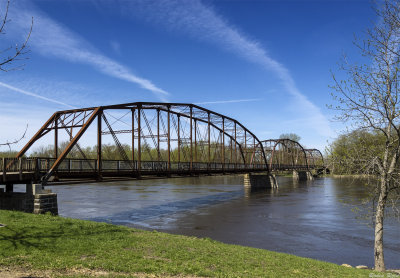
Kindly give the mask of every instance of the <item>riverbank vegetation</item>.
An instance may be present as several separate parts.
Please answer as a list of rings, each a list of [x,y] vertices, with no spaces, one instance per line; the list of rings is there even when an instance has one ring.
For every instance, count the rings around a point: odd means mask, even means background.
[[[132,147],[128,144],[121,144],[121,149],[115,144],[107,143],[109,144],[102,144],[102,158],[105,160],[124,160],[125,155],[128,159],[132,159]],[[168,153],[167,149],[160,148],[159,150],[149,144],[142,143],[141,150],[141,161],[167,161]],[[67,158],[78,159],[97,159],[97,145],[83,147],[75,145],[69,153],[68,152]],[[171,147],[171,162],[178,162],[178,156],[180,162],[186,162],[190,161],[190,144],[181,145],[179,152],[177,147]],[[49,144],[36,147],[28,156],[30,157],[49,158],[54,157],[54,145]],[[217,142],[210,142],[210,161],[221,161],[221,144]],[[197,162],[207,162],[208,146],[193,146],[193,154],[198,153]],[[14,151],[5,151],[0,153],[0,157],[15,157],[18,152]],[[59,143],[58,149],[58,153],[62,153],[69,143],[69,141],[64,141]],[[225,145],[225,151],[227,160],[230,156],[230,148]],[[138,157],[138,149],[135,147],[134,154],[136,160]],[[239,152],[237,152],[237,159],[239,162],[241,158]]]
[[[342,134],[329,145],[327,160],[329,165],[328,166],[332,173],[336,175],[349,175],[362,176],[368,174],[365,163],[376,158],[382,159],[384,155],[385,138],[380,132],[356,129],[350,132]]]
[[[73,275],[78,276],[104,275],[125,277],[129,276],[136,277],[196,277],[200,276],[247,277],[367,277],[371,271],[344,267],[330,263],[264,250],[220,243],[207,238],[203,239],[135,229],[107,224],[65,218],[48,215],[37,215],[0,210],[0,222],[4,226],[0,228],[0,276],[6,275],[7,270],[23,273],[27,276],[66,276]]]
[[[339,166],[343,169],[347,168],[351,172],[357,172],[377,177],[368,181],[368,185],[374,187],[371,191],[371,201],[374,205],[374,212],[375,238],[374,245],[375,269],[381,271],[385,270],[383,243],[384,220],[387,208],[391,201],[393,210],[398,212],[400,193],[400,90],[400,55],[399,51],[400,39],[399,33],[400,27],[400,0],[386,0],[376,4],[377,24],[372,28],[366,30],[366,40],[354,42],[364,63],[350,62],[349,57],[344,57],[341,67],[340,80],[333,74],[334,84],[334,91],[333,96],[336,103],[332,108],[338,111],[337,119],[353,125],[353,131],[339,138],[333,145],[335,155],[343,158],[344,165]]]

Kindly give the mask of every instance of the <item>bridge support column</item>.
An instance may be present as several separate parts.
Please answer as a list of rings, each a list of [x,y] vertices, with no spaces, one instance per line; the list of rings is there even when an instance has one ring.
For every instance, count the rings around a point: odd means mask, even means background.
[[[26,186],[26,192],[27,194],[31,194],[31,196],[33,191],[33,187],[32,183],[27,183]]]
[[[5,191],[8,192],[13,192],[14,184],[12,183],[6,183]]]
[[[302,181],[307,180],[313,180],[313,176],[311,172],[309,171],[298,171],[294,170],[293,173],[293,179],[296,180]]]
[[[43,214],[49,212],[54,215],[58,215],[58,208],[57,195],[56,193],[52,193],[51,190],[47,190],[43,189],[43,185],[41,184],[32,184],[31,189],[33,190],[30,192],[27,191],[27,194],[32,196],[33,204],[31,213],[32,212],[35,214]],[[27,184],[27,188],[28,190],[28,186]]]
[[[58,214],[57,194],[53,193],[49,190],[43,190],[41,184],[26,184],[26,192],[18,192],[6,191],[0,190],[0,209],[22,211],[31,213],[40,214],[48,212],[52,213],[54,215]]]
[[[278,188],[278,184],[275,176],[271,174],[245,174],[244,177],[244,186],[247,188],[255,189],[255,190],[259,189]]]

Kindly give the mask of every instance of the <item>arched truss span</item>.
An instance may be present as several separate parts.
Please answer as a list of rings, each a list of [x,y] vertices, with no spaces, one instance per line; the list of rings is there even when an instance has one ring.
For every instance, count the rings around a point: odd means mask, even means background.
[[[119,159],[125,161],[123,167],[137,172],[147,168],[150,162],[163,170],[169,171],[176,168],[192,170],[200,168],[217,167],[224,169],[238,168],[247,169],[261,169],[269,171],[267,160],[261,141],[250,131],[239,122],[234,119],[193,104],[175,103],[136,102],[124,104],[61,111],[55,112],[43,126],[18,154],[18,158],[23,156],[26,152],[37,140],[50,133],[54,135],[54,162],[43,180],[48,179],[58,167],[62,165],[63,160],[74,155],[86,160],[96,159],[89,167],[100,173],[107,166],[104,157],[104,143],[106,139],[113,140],[119,155]],[[80,139],[91,126],[96,126],[97,136],[92,146],[97,146],[97,155],[90,157],[80,145]],[[61,133],[68,137],[68,143],[60,149],[59,137]],[[118,162],[118,170],[122,166]]]
[[[324,168],[325,163],[324,160],[322,153],[317,149],[305,149],[307,155],[307,159],[309,163],[310,167],[315,168]]]
[[[307,153],[305,149],[296,141],[289,139],[270,139],[262,141],[262,143],[268,162],[269,169],[274,170],[282,170],[305,169],[309,168]]]

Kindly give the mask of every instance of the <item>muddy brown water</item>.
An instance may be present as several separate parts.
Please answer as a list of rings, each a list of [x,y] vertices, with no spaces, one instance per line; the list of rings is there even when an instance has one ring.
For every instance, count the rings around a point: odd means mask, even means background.
[[[256,192],[248,192],[243,188],[243,176],[210,176],[204,177],[177,178],[156,180],[124,181],[103,183],[52,186],[48,187],[58,194],[59,212],[61,216],[105,222],[151,230],[156,230],[170,233],[211,238],[222,242],[273,250],[340,264],[373,266],[373,232],[371,219],[355,212],[361,200],[366,197],[368,190],[362,181],[326,177],[306,182],[294,182],[291,178],[278,177],[279,189]],[[388,268],[400,268],[400,223],[393,219],[386,219],[384,236],[385,244],[385,259]]]

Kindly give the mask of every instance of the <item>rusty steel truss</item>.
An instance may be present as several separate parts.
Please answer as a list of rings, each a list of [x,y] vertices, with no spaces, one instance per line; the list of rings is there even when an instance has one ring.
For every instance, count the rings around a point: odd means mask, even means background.
[[[55,112],[40,129],[21,150],[15,158],[21,160],[28,150],[40,139],[49,133],[53,134],[54,144],[53,158],[47,158],[46,171],[42,176],[42,182],[46,183],[49,178],[55,174],[65,172],[67,168],[71,174],[71,164],[80,162],[80,169],[100,178],[112,168],[137,177],[145,172],[153,174],[194,173],[212,173],[266,171],[297,169],[308,169],[312,167],[323,166],[323,156],[317,149],[305,150],[299,143],[289,139],[266,140],[262,141],[237,120],[193,104],[173,103],[136,102],[132,103],[68,110]],[[96,145],[96,157],[89,158],[80,144],[80,139],[91,128],[95,127]],[[103,159],[104,139],[112,141],[118,152],[118,160]],[[60,149],[60,137],[61,133],[69,139]],[[70,154],[73,149],[80,156],[72,158]],[[40,165],[40,161],[30,163]]]
[[[310,165],[309,164],[306,150],[296,141],[289,139],[270,139],[268,140],[263,140],[262,143],[266,157],[267,155],[269,169],[274,170],[276,169],[279,170],[285,169],[290,170],[308,170]]]
[[[317,149],[305,149],[306,154],[308,163],[311,168],[324,168],[325,166],[325,162],[322,153]]]

